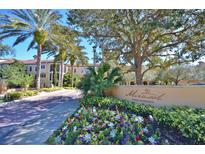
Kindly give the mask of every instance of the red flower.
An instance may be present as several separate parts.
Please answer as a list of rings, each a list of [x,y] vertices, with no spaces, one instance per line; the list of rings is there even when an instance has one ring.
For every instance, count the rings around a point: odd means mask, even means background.
[[[137,135],[135,139],[136,141],[140,141],[141,139],[140,135]]]

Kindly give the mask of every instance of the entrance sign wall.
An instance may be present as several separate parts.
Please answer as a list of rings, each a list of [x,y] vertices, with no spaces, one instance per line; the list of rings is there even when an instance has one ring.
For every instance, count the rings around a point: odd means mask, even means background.
[[[156,106],[188,106],[204,108],[205,106],[205,86],[146,86],[133,85],[129,86],[118,86],[111,88],[106,91],[106,95],[113,96],[123,99],[129,100],[138,103],[150,104]]]

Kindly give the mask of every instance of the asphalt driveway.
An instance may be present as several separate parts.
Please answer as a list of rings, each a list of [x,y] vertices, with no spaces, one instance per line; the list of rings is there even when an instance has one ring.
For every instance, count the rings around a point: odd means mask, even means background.
[[[81,96],[81,91],[75,90],[61,90],[56,92],[46,93],[41,93],[40,95],[34,96],[12,103],[4,105],[0,105],[0,144],[44,144],[50,135],[63,123],[65,119],[73,113],[79,106],[79,102],[78,100]]]

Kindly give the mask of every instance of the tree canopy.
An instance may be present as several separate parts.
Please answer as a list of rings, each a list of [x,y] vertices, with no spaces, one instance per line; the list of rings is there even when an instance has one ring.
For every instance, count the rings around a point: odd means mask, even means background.
[[[18,61],[16,61],[11,64],[4,67],[0,70],[0,74],[1,78],[5,80],[9,85],[14,86],[20,86],[26,88],[27,88],[31,85],[33,84],[34,80],[33,76],[28,74],[27,74],[25,65],[22,63]]]
[[[89,38],[91,42],[96,44],[105,52],[118,52],[118,61],[125,64],[130,63],[133,67],[134,72],[135,70],[136,82],[138,84],[142,84],[142,80],[145,73],[151,69],[158,67],[167,67],[171,65],[198,60],[205,54],[205,22],[204,18],[205,14],[204,10],[68,10],[67,16],[69,26],[76,30],[80,36]],[[142,65],[145,65],[147,69],[142,71]]]

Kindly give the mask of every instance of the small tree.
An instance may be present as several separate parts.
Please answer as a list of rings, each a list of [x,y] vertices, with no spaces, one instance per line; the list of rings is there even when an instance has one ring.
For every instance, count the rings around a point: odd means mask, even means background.
[[[186,79],[188,75],[188,68],[182,65],[178,65],[176,66],[175,66],[171,68],[170,68],[167,70],[162,70],[159,74],[158,79],[162,81],[167,85],[168,83],[173,82],[176,84],[174,85],[178,85],[178,83],[182,80]]]
[[[63,86],[67,87],[71,87],[69,86],[73,87],[77,87],[79,83],[81,80],[80,81],[80,76],[76,74],[74,74],[71,72],[67,72],[64,76]]]
[[[34,78],[33,80],[33,76],[27,74],[25,70],[25,65],[23,63],[16,61],[15,62],[5,67],[0,71],[1,77],[3,80],[4,78],[6,82],[11,86],[19,86],[25,88],[26,91],[28,87],[33,84]]]
[[[20,86],[21,84],[21,88],[22,87],[26,90],[33,84],[34,80],[33,76],[25,74],[24,73]]]

